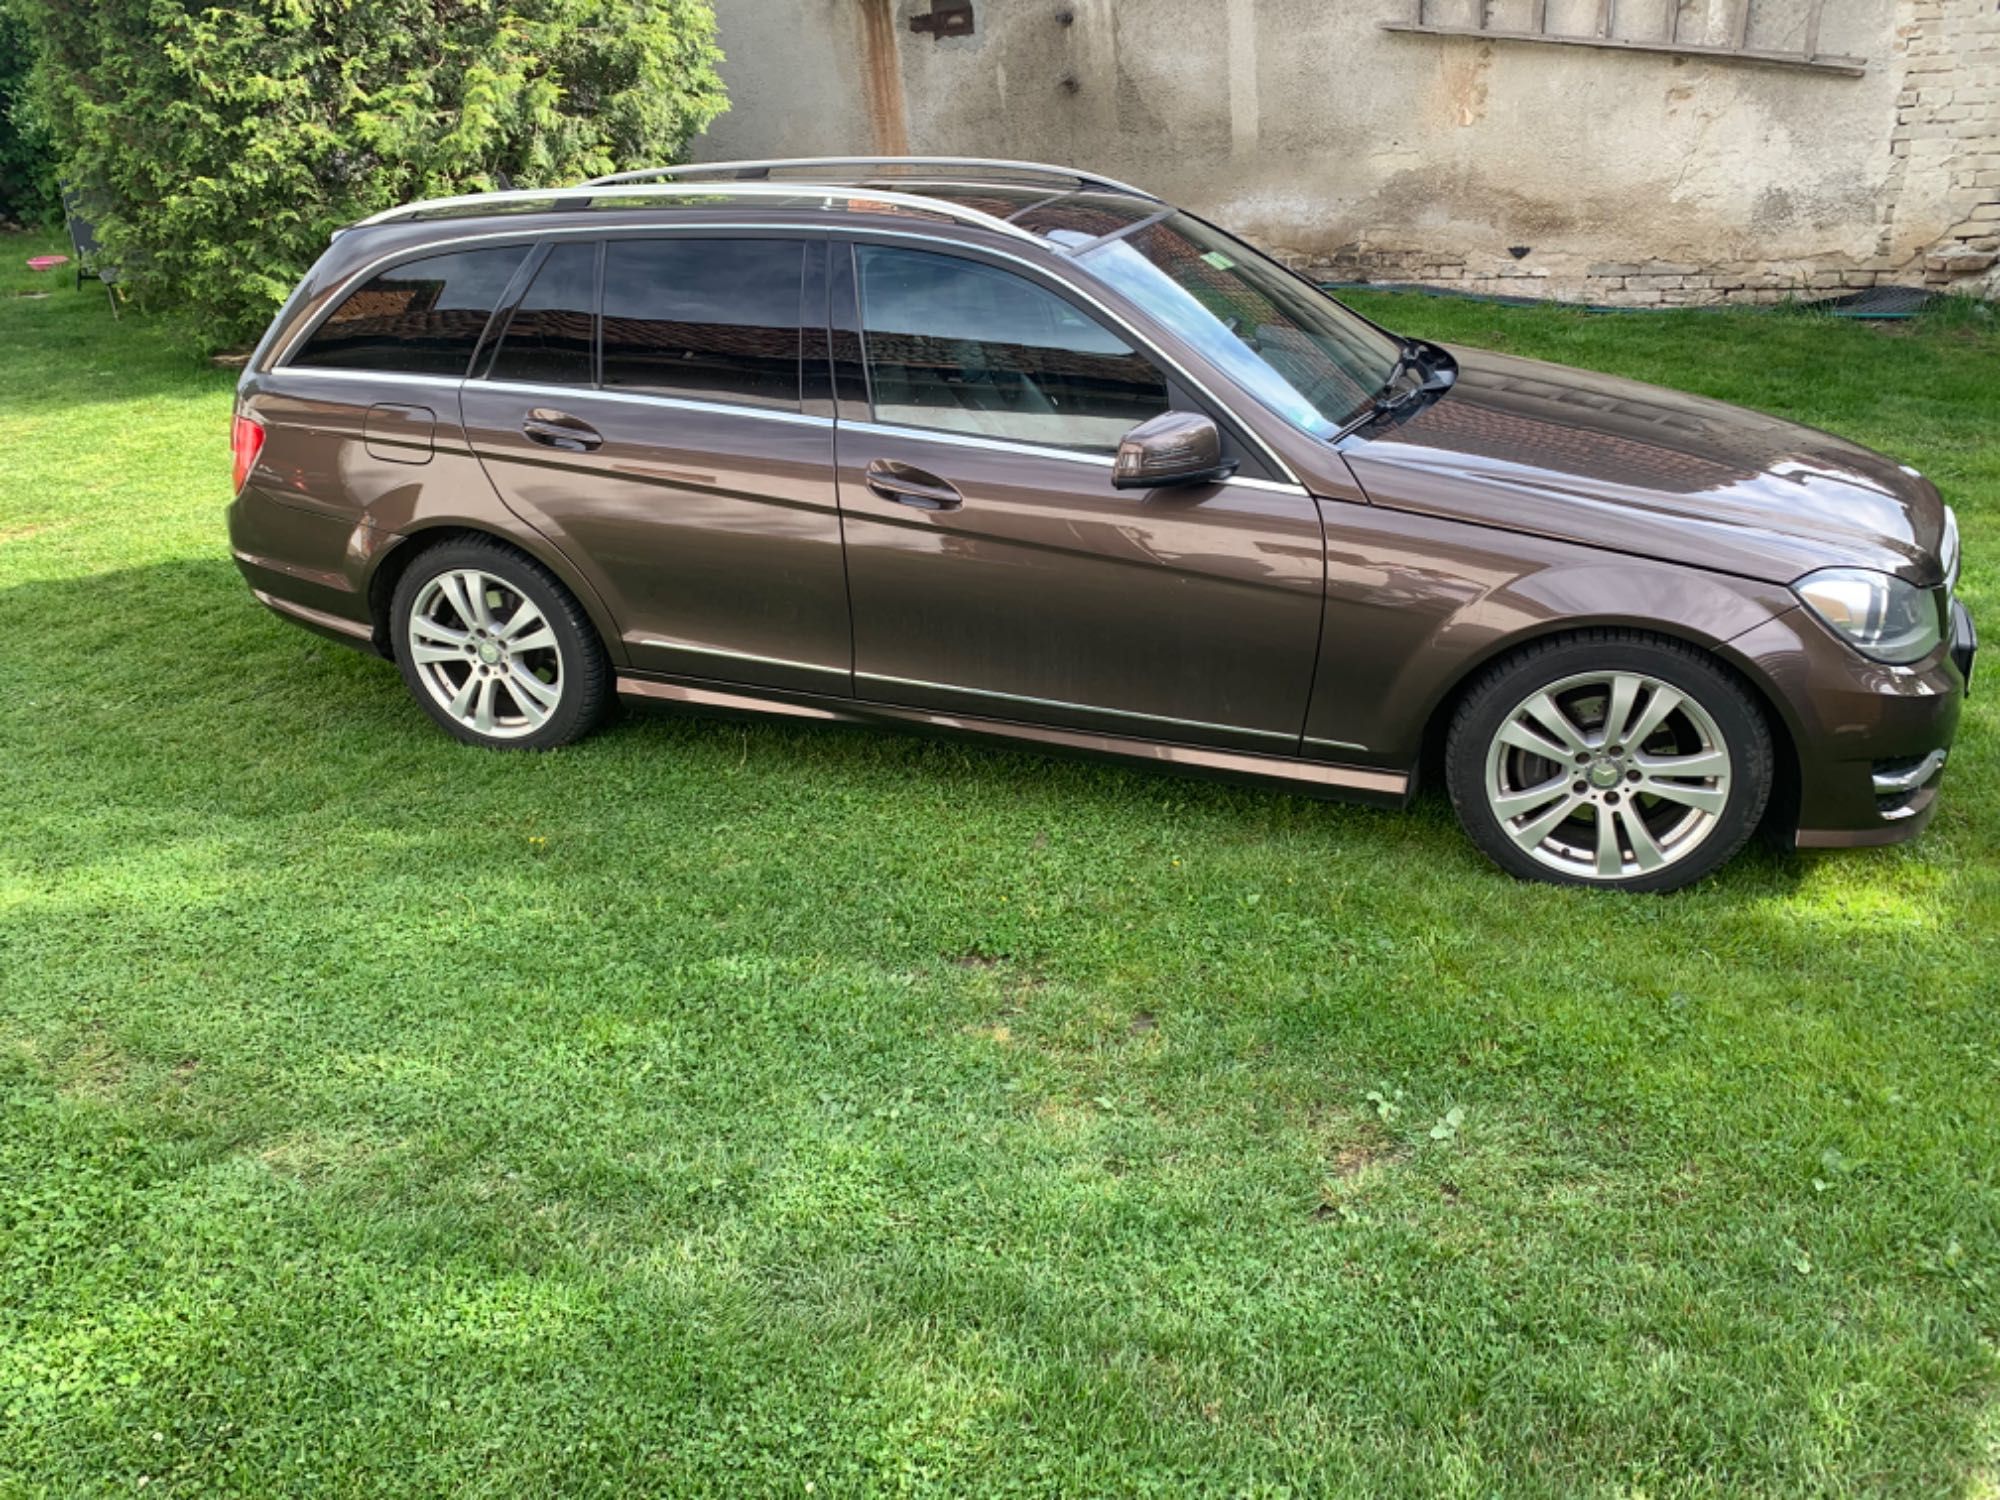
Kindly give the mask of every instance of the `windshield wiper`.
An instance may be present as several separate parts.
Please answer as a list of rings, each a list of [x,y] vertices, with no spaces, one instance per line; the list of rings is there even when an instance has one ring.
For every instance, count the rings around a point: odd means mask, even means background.
[[[1399,380],[1414,370],[1423,372],[1422,361],[1429,347],[1419,340],[1407,339],[1401,343],[1398,357],[1374,399],[1377,414],[1398,409],[1426,388],[1423,379],[1399,395],[1392,394]]]
[[[1447,356],[1442,367],[1432,367],[1426,359],[1437,347],[1416,339],[1406,339],[1401,343],[1399,355],[1382,385],[1366,407],[1333,435],[1331,441],[1337,441],[1381,418],[1393,415],[1427,395],[1447,389],[1455,382],[1456,373]],[[1397,383],[1414,370],[1421,378],[1400,392],[1396,391]]]

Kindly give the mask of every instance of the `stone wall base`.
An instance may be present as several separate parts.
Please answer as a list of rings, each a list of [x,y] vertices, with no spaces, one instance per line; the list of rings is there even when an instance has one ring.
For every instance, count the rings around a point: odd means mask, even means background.
[[[1711,265],[1671,261],[1593,262],[1556,265],[1451,258],[1433,251],[1346,247],[1332,255],[1309,256],[1277,245],[1272,252],[1288,265],[1318,281],[1429,285],[1472,294],[1510,296],[1591,305],[1644,307],[1776,304],[1793,300],[1814,300],[1877,286],[1906,286],[1978,296],[2000,296],[1994,268],[2000,264],[2000,223],[1993,234],[1968,237],[1914,260],[1830,264],[1823,262],[1729,262]]]

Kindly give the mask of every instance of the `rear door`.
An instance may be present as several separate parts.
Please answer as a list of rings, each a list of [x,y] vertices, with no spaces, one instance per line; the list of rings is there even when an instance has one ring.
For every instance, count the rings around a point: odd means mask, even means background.
[[[462,388],[466,433],[505,502],[549,537],[607,601],[633,667],[668,674],[818,692],[846,693],[850,686],[850,639],[829,414],[805,409],[802,367],[824,373],[824,244],[806,236],[680,233],[552,241],[482,368]]]
[[[1325,567],[1319,515],[1302,488],[1269,481],[1223,419],[1228,451],[1244,465],[1233,482],[1142,491],[1113,489],[1110,459],[1124,431],[1167,408],[1203,410],[1202,401],[1094,309],[1052,284],[968,252],[860,242],[834,260],[836,376],[842,397],[837,456],[853,616],[857,696],[933,709],[1273,753],[1297,751],[1316,658]]]

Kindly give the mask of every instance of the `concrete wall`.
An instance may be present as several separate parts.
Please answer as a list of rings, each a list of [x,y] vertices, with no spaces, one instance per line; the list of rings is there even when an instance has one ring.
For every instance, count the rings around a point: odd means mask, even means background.
[[[1410,0],[973,0],[973,33],[943,37],[911,29],[938,0],[716,0],[733,106],[696,148],[698,159],[881,151],[1021,157],[1088,166],[1136,182],[1219,220],[1329,277],[1424,281],[1616,302],[1774,300],[1795,290],[1898,280],[1981,280],[2000,200],[2000,0],[1829,0],[1819,50],[1865,60],[1861,77],[1650,52],[1394,33],[1379,23],[1410,16]],[[1753,0],[1751,46],[1798,46],[1808,0]],[[1723,40],[1734,0],[1681,0],[1681,40]],[[1619,0],[1617,36],[1658,37],[1668,0]],[[1590,31],[1597,0],[1545,0],[1549,30]],[[1529,0],[1489,0],[1492,27],[1526,26]],[[1473,0],[1427,0],[1427,21],[1467,20]]]

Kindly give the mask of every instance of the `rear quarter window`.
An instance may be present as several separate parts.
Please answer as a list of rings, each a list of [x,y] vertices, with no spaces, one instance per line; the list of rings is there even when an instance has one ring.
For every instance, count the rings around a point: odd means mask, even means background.
[[[289,363],[296,366],[462,377],[490,317],[527,251],[523,245],[444,253],[405,262],[379,274],[348,295],[320,325]]]

